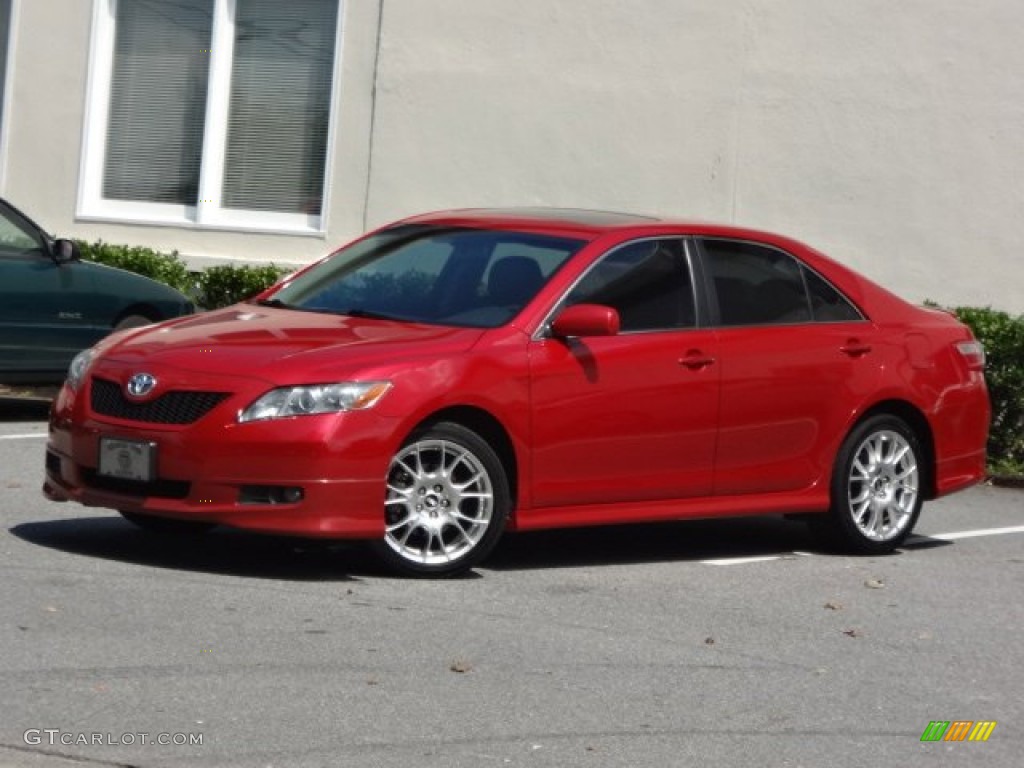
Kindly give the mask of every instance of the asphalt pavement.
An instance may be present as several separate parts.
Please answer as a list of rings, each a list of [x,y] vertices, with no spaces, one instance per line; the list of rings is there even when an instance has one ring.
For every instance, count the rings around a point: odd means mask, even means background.
[[[437,766],[446,768],[500,766],[1017,766],[1024,751],[1024,610],[1024,490],[981,487],[926,505],[915,539],[892,557],[853,558],[820,551],[800,523],[766,518],[547,532],[508,537],[486,564],[468,577],[445,582],[395,579],[357,547],[218,531],[197,540],[162,539],[135,529],[113,512],[48,502],[40,494],[46,428],[40,412],[13,414],[0,403],[0,620],[0,766]],[[932,721],[996,722],[987,742],[921,742]]]

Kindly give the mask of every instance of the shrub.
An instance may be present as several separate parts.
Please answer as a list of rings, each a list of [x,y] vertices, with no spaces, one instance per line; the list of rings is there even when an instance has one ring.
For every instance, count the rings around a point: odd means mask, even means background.
[[[227,306],[244,300],[261,292],[291,271],[271,264],[262,266],[234,265],[213,266],[198,275],[199,302],[205,309],[212,309]]]
[[[213,309],[239,302],[260,292],[291,271],[272,264],[263,266],[233,265],[215,266],[198,273],[192,273],[176,251],[168,253],[137,246],[112,245],[101,240],[93,243],[79,240],[77,244],[83,259],[130,271],[169,285],[190,297],[203,309]]]
[[[194,292],[194,281],[186,265],[177,252],[163,253],[147,248],[135,246],[112,245],[101,240],[91,243],[80,240],[76,241],[83,259],[122,269],[142,275],[166,284],[188,295]]]
[[[988,448],[990,462],[995,473],[1024,474],[1024,315],[1015,316],[991,308],[959,307],[952,310],[961,321],[970,327],[975,336],[985,347],[987,359],[986,376],[993,412]]]

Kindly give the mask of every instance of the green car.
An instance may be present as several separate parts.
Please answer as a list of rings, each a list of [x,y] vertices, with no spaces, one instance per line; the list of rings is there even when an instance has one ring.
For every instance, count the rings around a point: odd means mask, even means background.
[[[81,260],[77,246],[70,240],[53,238],[15,207],[0,198],[0,383],[39,383],[62,380],[73,356],[112,331],[164,320],[194,312],[194,306],[188,298],[176,290],[148,278],[125,271]]]

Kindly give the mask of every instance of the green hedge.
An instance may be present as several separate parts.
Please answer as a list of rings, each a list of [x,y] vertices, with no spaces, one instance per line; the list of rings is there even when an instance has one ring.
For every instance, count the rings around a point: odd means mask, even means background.
[[[197,273],[191,273],[177,251],[165,253],[142,247],[114,245],[99,241],[92,243],[76,241],[83,259],[134,272],[166,284],[189,296],[200,308],[213,309],[231,305],[259,293],[291,271],[272,264],[263,266],[231,265],[216,266]]]
[[[260,293],[290,271],[272,264],[255,267],[246,265],[232,265],[214,266],[207,269],[199,275],[200,304],[207,308],[228,306]]]
[[[186,265],[177,252],[163,253],[144,247],[115,245],[99,241],[92,243],[79,240],[76,243],[84,260],[92,261],[136,273],[166,284],[190,296],[195,293],[196,281],[191,275]]]
[[[991,308],[957,307],[952,310],[961,321],[970,327],[975,336],[984,346],[987,358],[986,376],[993,412],[988,449],[991,470],[997,474],[1024,474],[1024,315],[1015,316]]]

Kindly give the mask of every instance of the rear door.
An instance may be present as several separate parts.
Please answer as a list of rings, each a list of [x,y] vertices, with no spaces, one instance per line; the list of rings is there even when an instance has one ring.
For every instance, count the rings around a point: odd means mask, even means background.
[[[750,242],[706,238],[698,244],[710,285],[718,333],[721,386],[721,403],[714,485],[716,496],[798,490],[829,480],[834,453],[852,412],[877,385],[880,374],[874,327],[830,284],[791,255],[773,247]]]
[[[613,250],[598,261],[567,296],[562,306],[584,303],[611,306],[619,312],[622,328],[616,336],[565,339],[541,338],[531,343],[531,382],[533,409],[533,506],[539,507],[705,496],[711,492],[718,395],[718,378],[714,332],[698,326],[696,301],[689,252],[680,238],[635,240]]]

